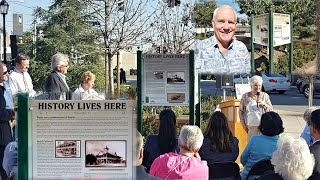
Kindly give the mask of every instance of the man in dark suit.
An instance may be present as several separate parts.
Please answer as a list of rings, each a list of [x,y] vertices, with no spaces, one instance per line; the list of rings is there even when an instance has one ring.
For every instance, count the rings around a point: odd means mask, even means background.
[[[49,94],[49,98],[52,99],[61,99],[59,98],[70,100],[71,98],[71,92],[68,85],[66,81],[66,76],[69,66],[69,59],[67,55],[59,53],[57,53],[51,57],[51,66],[53,70],[49,76],[47,78],[45,84],[45,91]]]
[[[5,171],[3,168],[2,164],[3,162],[4,152],[6,145],[12,141],[13,141],[12,133],[9,121],[11,120],[14,115],[14,111],[11,109],[6,109],[6,102],[4,97],[4,93],[5,89],[3,86],[3,82],[7,79],[8,72],[6,66],[3,66],[1,62],[0,63],[0,168],[1,178],[3,179],[7,179],[7,176]]]
[[[143,138],[141,134],[136,130],[135,129],[136,133],[136,139],[133,144],[134,147],[133,147],[135,154],[134,152],[136,163],[135,165],[136,169],[136,173],[135,180],[160,180],[160,178],[155,177],[151,175],[146,172],[146,168],[142,165],[143,153]]]
[[[313,152],[316,161],[315,168],[315,170],[313,170],[319,174],[320,172],[320,109],[317,109],[311,113],[311,118],[308,124],[310,128],[310,134],[315,138],[315,142],[310,146],[310,150],[312,154]]]

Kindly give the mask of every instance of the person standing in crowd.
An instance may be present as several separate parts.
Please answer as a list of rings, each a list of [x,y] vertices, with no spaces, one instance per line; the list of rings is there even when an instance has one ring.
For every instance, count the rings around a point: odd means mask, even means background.
[[[311,114],[316,108],[314,107],[313,107],[306,109],[306,111],[304,113],[303,117],[304,121],[305,119],[306,125],[303,131],[300,136],[301,137],[306,141],[309,146],[313,144],[314,141],[315,143],[315,141],[314,137],[310,134],[310,128],[308,124],[311,118]]]
[[[316,109],[318,110],[314,110],[311,114],[311,118],[309,122],[308,120],[308,124],[310,128],[310,132],[313,137],[315,138],[315,142],[310,146],[310,152],[314,154],[316,163],[315,166],[315,173],[316,171],[319,175],[320,173],[320,109]]]
[[[229,6],[225,5],[215,9],[213,15],[212,22],[212,26],[214,29],[214,35],[208,39],[195,41],[196,42],[193,48],[195,51],[196,68],[199,72],[203,73],[224,74],[249,73],[251,69],[250,60],[250,56],[245,44],[233,38],[236,30],[237,17],[235,11]]]
[[[3,75],[4,83],[3,81],[3,86],[5,89],[4,93],[4,97],[6,102],[6,109],[9,109],[14,110],[14,105],[13,101],[14,101],[11,89],[9,83],[8,78],[9,80],[8,75],[8,74],[4,76]],[[15,137],[15,130],[16,120],[12,120],[11,122],[10,120],[11,129],[12,127],[13,137]],[[4,72],[8,72],[7,66],[3,63],[0,63],[1,66],[3,66],[3,70]]]
[[[226,117],[222,112],[216,111],[210,117],[206,128],[204,132],[204,139],[202,147],[200,149],[199,153],[202,159],[207,161],[208,165],[211,165],[217,162],[224,162],[228,161],[235,162],[239,154],[238,139],[234,137],[228,126],[228,122]]]
[[[66,80],[66,76],[69,66],[69,59],[67,55],[60,53],[55,53],[51,58],[51,66],[53,71],[51,73],[47,78],[45,84],[45,91],[51,95],[55,96],[51,99],[59,99],[61,95],[65,95],[65,99],[69,100],[71,99],[71,95],[69,87]]]
[[[15,113],[12,109],[6,109],[6,102],[4,96],[5,88],[3,87],[3,83],[7,77],[5,76],[8,76],[8,71],[3,67],[6,67],[1,64],[0,65],[0,135],[1,133],[0,140],[0,168],[1,178],[3,179],[7,179],[7,176],[2,164],[4,156],[4,152],[6,145],[10,143],[13,139],[12,133],[9,121],[14,117]]]
[[[87,71],[83,73],[81,79],[81,84],[79,84],[78,88],[73,92],[72,96],[72,100],[82,100],[91,99],[95,99],[98,97],[98,93],[93,89],[93,87],[95,80],[96,77],[95,76],[92,72],[88,71]]]
[[[30,60],[29,56],[28,56],[24,54],[18,54],[16,58],[15,59],[15,68],[11,73],[9,77],[9,83],[12,93],[14,96],[18,93],[21,92],[25,92],[29,93],[29,97],[34,97],[36,93],[35,92],[33,88],[33,85],[31,77],[28,72]]]
[[[242,179],[246,179],[247,175],[254,164],[261,160],[266,159],[271,159],[273,152],[276,150],[279,137],[280,134],[284,131],[283,122],[280,116],[276,113],[271,111],[272,112],[267,112],[262,115],[260,124],[258,128],[262,134],[260,135],[253,135],[249,141],[247,145],[241,154],[240,161],[244,167],[240,174]]]
[[[145,145],[144,152],[143,165],[147,168],[147,172],[149,172],[150,168],[151,165],[156,158],[161,155],[167,153],[172,152],[177,153],[179,152],[176,131],[176,116],[174,112],[170,109],[166,109],[160,112],[159,119],[160,119],[159,134],[157,135],[149,135],[147,138]]]
[[[11,141],[6,147],[4,153],[3,165],[3,169],[5,170],[8,177],[8,179],[14,179],[14,177],[17,177],[18,162],[17,161],[17,142],[15,141]]]
[[[143,138],[139,131],[135,130],[136,132],[136,139],[134,144],[133,142],[134,147],[133,147],[135,154],[134,152],[136,162],[135,166],[136,170],[136,173],[135,180],[159,180],[161,179],[153,176],[152,176],[146,172],[146,168],[142,165],[143,153]]]
[[[126,84],[126,73],[123,69],[122,67],[120,70],[120,83],[122,84]]]
[[[244,129],[248,135],[248,140],[250,139],[252,135],[256,135],[260,133],[257,127],[259,126],[260,122],[261,115],[266,112],[271,111],[273,110],[272,105],[268,94],[264,92],[260,92],[262,91],[262,85],[263,81],[261,77],[257,75],[251,77],[250,80],[251,91],[244,94],[241,99],[240,103],[239,112],[239,117],[242,125]]]
[[[179,154],[170,152],[159,156],[153,163],[150,170],[150,174],[157,177],[168,180],[184,179],[193,180],[208,180],[209,173],[207,163],[206,161],[202,161],[198,152],[202,145],[203,141],[203,135],[200,128],[194,125],[184,125],[181,129],[178,141],[180,151]]]

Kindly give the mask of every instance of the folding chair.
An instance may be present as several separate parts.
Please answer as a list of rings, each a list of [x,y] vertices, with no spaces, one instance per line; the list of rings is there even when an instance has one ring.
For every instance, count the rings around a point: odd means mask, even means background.
[[[264,159],[262,160],[261,160],[254,164],[250,170],[247,176],[246,180],[248,180],[249,176],[256,176],[258,177],[263,175],[272,174],[274,173],[274,168],[272,164],[271,163],[270,159]]]
[[[218,162],[209,166],[209,178],[210,180],[219,179],[238,180],[240,180],[240,175],[239,173],[240,169],[238,164],[234,162]]]

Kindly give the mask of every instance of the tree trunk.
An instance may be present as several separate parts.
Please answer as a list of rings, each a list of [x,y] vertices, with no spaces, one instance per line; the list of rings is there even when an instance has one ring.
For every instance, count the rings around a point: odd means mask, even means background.
[[[320,1],[318,0],[314,2],[317,4],[315,4],[316,6],[316,17],[317,37],[318,44],[317,45],[317,69],[319,73],[320,67]]]
[[[112,62],[112,55],[109,51],[108,56],[108,65],[109,81],[109,99],[114,99],[114,79],[113,75]]]
[[[308,102],[308,106],[309,108],[313,106],[313,77],[312,75],[309,79],[309,93]]]
[[[107,100],[109,96],[109,90],[108,86],[109,88],[108,79],[108,71],[109,73],[108,68],[108,53],[106,49],[105,48],[104,57],[105,73],[105,100]]]

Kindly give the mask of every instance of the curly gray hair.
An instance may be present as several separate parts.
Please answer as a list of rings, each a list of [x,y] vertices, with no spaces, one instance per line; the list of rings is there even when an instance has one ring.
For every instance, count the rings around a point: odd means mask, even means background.
[[[288,135],[282,135],[279,139],[277,145],[277,150],[273,154],[270,162],[274,165],[274,169],[276,173],[277,173],[285,179],[296,180],[306,179],[311,176],[313,172],[313,168],[315,164],[315,160],[313,155],[310,151],[308,146],[305,141],[301,138],[294,138]]]

